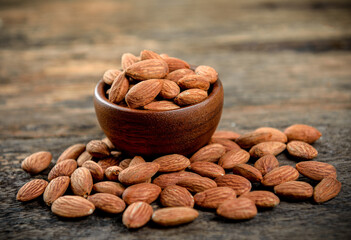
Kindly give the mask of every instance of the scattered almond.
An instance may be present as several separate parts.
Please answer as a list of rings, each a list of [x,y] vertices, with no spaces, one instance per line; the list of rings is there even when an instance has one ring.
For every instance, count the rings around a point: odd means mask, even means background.
[[[190,160],[184,156],[179,154],[169,154],[171,155],[166,155],[158,158],[153,161],[153,162],[158,164],[160,165],[159,172],[174,172],[186,169],[190,164]]]
[[[313,196],[314,200],[316,203],[320,203],[325,202],[337,196],[339,193],[341,189],[341,185],[342,185],[339,181],[332,177],[327,177],[323,179],[322,179],[320,183],[316,185],[315,190],[314,188]]]
[[[223,145],[225,148],[226,152],[234,150],[240,150],[241,148],[238,144],[233,141],[229,139],[221,138],[216,138],[212,137],[210,140],[209,144],[213,144],[215,143]]]
[[[296,180],[299,176],[299,172],[294,168],[290,166],[282,166],[280,167],[274,168],[274,169],[265,175],[264,175],[263,179],[261,183],[265,186],[275,186],[281,184],[285,182],[292,181]]]
[[[217,187],[217,185],[215,181],[209,178],[205,177],[200,177],[202,178],[196,177],[187,177],[189,178],[184,178],[179,180],[177,183],[177,185],[184,187],[190,191],[191,192],[201,192],[207,189]]]
[[[50,182],[45,189],[43,196],[43,199],[45,203],[49,206],[51,206],[54,201],[58,198],[62,196],[66,191],[69,186],[70,182],[70,178],[67,176],[61,176],[56,178],[51,181]]]
[[[227,175],[221,176],[216,178],[215,181],[216,182],[218,187],[229,187],[233,189],[235,191],[236,195],[241,195],[245,193],[250,191],[252,186],[250,181],[243,177],[238,175],[229,174],[225,174]]]
[[[87,168],[90,172],[94,180],[99,181],[103,180],[104,177],[104,173],[100,165],[93,161],[90,160],[83,163],[82,167],[83,167]]]
[[[285,129],[284,132],[288,138],[289,141],[297,140],[298,141],[302,141],[310,144],[313,143],[319,139],[322,135],[317,129],[311,126],[302,124],[294,124]]]
[[[190,161],[191,163],[201,161],[213,162],[217,162],[219,158],[221,158],[225,153],[225,149],[222,145],[218,144],[209,144],[211,145],[207,145],[201,148],[195,153],[194,153],[190,159]]]
[[[202,161],[198,162],[195,162],[191,164],[188,168],[193,171],[197,173],[203,177],[214,178],[225,175],[225,170],[220,166],[214,163],[210,162],[207,162]]]
[[[256,191],[248,192],[240,196],[240,198],[247,198],[251,200],[255,203],[256,207],[261,208],[272,208],[276,206],[280,203],[280,199],[273,193],[268,191],[260,190]]]
[[[190,177],[197,177],[201,178],[201,176],[195,173],[190,172],[186,172],[182,171],[183,172],[177,172],[165,174],[163,174],[157,177],[153,180],[153,183],[159,186],[163,189],[168,186],[173,185],[174,185],[179,181],[182,179]]]
[[[144,163],[132,166],[125,169],[119,173],[118,180],[123,184],[129,185],[139,183],[141,183],[147,180],[156,174],[160,167],[160,165],[156,163],[151,162],[148,162]]]
[[[194,197],[195,203],[199,206],[205,208],[212,208],[216,209],[222,203],[227,200],[236,198],[236,194],[234,190],[232,188],[228,187],[216,187],[214,188],[208,189],[202,192],[196,193]]]
[[[130,162],[128,166],[130,167],[136,165],[143,163],[145,163],[145,161],[143,157],[139,156],[135,156]]]
[[[254,218],[257,214],[257,209],[254,202],[251,200],[247,198],[242,197],[242,198],[228,200],[219,205],[217,209],[217,214],[225,218],[236,220],[241,220]]]
[[[255,162],[254,167],[258,169],[261,173],[263,176],[275,168],[279,167],[279,163],[277,159],[274,155],[270,154],[269,154],[260,158]]]
[[[285,143],[287,142],[287,136],[281,131],[275,128],[269,127],[260,127],[255,130],[255,132],[267,132],[271,133],[271,138],[270,136],[269,141],[275,141]]]
[[[56,163],[57,164],[63,161],[68,159],[72,159],[76,160],[80,155],[82,153],[85,151],[85,144],[74,144],[66,149],[59,157]]]
[[[212,138],[217,138],[233,140],[235,141],[235,140],[241,135],[237,133],[232,131],[226,130],[217,130],[212,136]]]
[[[242,149],[238,149],[240,150],[232,150],[224,154],[219,160],[218,165],[219,165],[225,169],[232,169],[235,165],[240,164],[246,163],[248,162],[250,158],[250,154],[246,151]]]
[[[82,217],[90,215],[94,212],[95,208],[94,204],[82,197],[78,196],[73,196],[65,195],[67,196],[62,196],[58,198],[58,199],[54,201],[51,207],[51,211],[55,214],[59,216],[69,218],[73,218]]]
[[[123,200],[128,204],[130,204],[139,201],[143,201],[149,203],[151,203],[155,201],[158,197],[161,192],[161,188],[158,186],[154,184],[150,183],[139,183],[126,188],[122,195]]]
[[[288,181],[290,182],[285,182],[274,187],[274,192],[278,195],[287,198],[295,200],[304,200],[309,198],[312,197],[313,193],[313,187],[309,184],[305,182],[299,181]]]
[[[120,183],[115,182],[111,181],[102,181],[97,183],[96,182],[93,186],[93,190],[96,192],[103,193],[109,193],[118,196],[122,196],[123,193],[125,189],[125,187]]]
[[[87,144],[86,149],[87,152],[94,157],[98,158],[102,158],[107,157],[110,155],[110,150],[106,144],[103,141],[99,140],[92,140]]]
[[[123,169],[121,167],[117,166],[111,166],[106,169],[104,173],[107,179],[111,181],[116,181],[118,180],[118,176],[121,171],[123,171]]]
[[[337,176],[335,167],[327,163],[315,161],[303,161],[296,164],[296,169],[303,175],[311,179],[319,181],[326,177],[331,177],[336,178],[336,176]]]
[[[153,214],[152,216],[152,220],[156,223],[163,226],[175,226],[191,222],[195,220],[198,216],[198,212],[194,209],[189,207],[167,207],[169,208],[164,208],[156,210]]]
[[[54,166],[51,170],[48,175],[48,180],[50,181],[55,178],[61,176],[71,176],[71,175],[77,168],[77,161],[72,159],[69,159],[62,161]]]
[[[52,155],[50,152],[42,151],[41,152],[37,152],[33,154],[32,154],[23,160],[21,165],[22,169],[31,174],[36,174],[46,169],[50,164],[52,159]]]
[[[164,188],[160,195],[160,200],[161,204],[165,207],[178,207],[176,206],[193,207],[194,205],[194,199],[193,197],[187,189],[183,187],[175,185],[171,185],[165,188]]]
[[[302,141],[292,141],[287,144],[287,149],[290,155],[297,158],[309,160],[315,158],[318,154],[317,150],[313,147],[307,143]]]
[[[80,168],[82,166],[84,162],[91,160],[92,160],[92,156],[86,151],[82,152],[84,153],[81,153],[77,159],[77,163]]]
[[[286,144],[285,144],[281,142],[273,141],[269,141],[267,142],[263,142],[253,146],[250,150],[249,152],[251,157],[258,158],[271,154],[276,156],[277,155],[284,151],[286,148]]]
[[[71,178],[71,188],[74,194],[86,198],[90,193],[92,189],[93,185],[93,181],[92,176],[90,172],[87,168],[83,167],[79,167],[81,168],[78,168],[72,173]]]
[[[90,195],[88,198],[89,201],[93,203],[95,207],[105,212],[115,214],[123,212],[126,206],[123,200],[115,195],[107,193],[95,193],[97,194]]]
[[[250,165],[246,164],[239,164],[234,166],[233,171],[234,174],[240,175],[252,182],[260,182],[262,179],[262,175],[260,171],[254,167]]]
[[[47,188],[48,182],[42,179],[35,179],[28,182],[20,188],[16,196],[16,199],[23,202],[32,200],[40,196],[44,193],[46,186]]]
[[[271,132],[266,132],[254,131],[242,135],[235,140],[236,143],[242,148],[250,148],[255,145],[260,143],[263,142],[269,141],[270,138],[271,140],[272,134]]]
[[[122,221],[124,225],[128,228],[139,228],[145,225],[151,218],[153,213],[153,209],[148,203],[140,201],[130,204],[124,212],[122,217]]]

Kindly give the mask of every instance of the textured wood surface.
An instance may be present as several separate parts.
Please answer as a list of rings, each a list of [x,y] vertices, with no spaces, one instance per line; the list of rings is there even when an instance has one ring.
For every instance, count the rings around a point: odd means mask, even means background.
[[[227,0],[165,1],[160,0],[142,1],[86,1],[0,0],[0,239],[7,239],[181,239],[351,239],[351,178],[350,174],[351,126],[351,5],[349,1],[321,1],[245,0],[231,1]],[[210,211],[200,211],[200,217],[190,224],[170,229],[160,228],[151,223],[138,231],[129,231],[121,224],[121,216],[107,216],[100,213],[78,220],[64,220],[54,216],[42,201],[22,203],[16,201],[15,196],[19,188],[33,177],[20,169],[20,162],[31,153],[42,150],[52,151],[55,160],[65,148],[74,143],[84,143],[103,136],[95,117],[92,98],[94,87],[105,70],[120,67],[120,55],[125,52],[137,53],[144,49],[148,49],[182,58],[193,64],[204,64],[212,66],[218,70],[224,86],[225,96],[223,113],[219,128],[234,130],[241,133],[263,126],[270,126],[282,129],[294,123],[312,124],[324,134],[314,145],[320,153],[316,160],[333,164],[343,185],[340,195],[326,203],[318,205],[309,201],[294,203],[283,201],[275,210],[260,212],[253,221],[231,222],[223,220]],[[294,166],[296,161],[281,153],[278,157],[280,163]],[[34,178],[46,178],[47,170]]]

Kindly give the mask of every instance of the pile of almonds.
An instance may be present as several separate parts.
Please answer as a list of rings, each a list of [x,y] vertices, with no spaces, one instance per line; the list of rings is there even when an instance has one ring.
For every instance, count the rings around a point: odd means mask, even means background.
[[[113,69],[107,70],[104,74],[102,80],[110,87],[107,91],[108,98],[110,102],[126,107],[161,111],[177,109],[181,107],[198,103],[206,99],[211,85],[217,81],[218,77],[216,70],[209,66],[201,65],[192,70],[189,64],[181,59],[169,56],[165,54],[160,55],[150,50],[143,50],[138,57],[130,53],[122,54],[121,63],[123,70]]]
[[[276,207],[280,202],[279,197],[299,201],[311,198],[317,203],[325,202],[337,196],[341,189],[341,184],[336,178],[336,170],[331,164],[310,160],[317,157],[318,152],[311,144],[320,138],[321,134],[316,128],[306,125],[296,124],[287,128],[282,132],[275,128],[263,127],[242,135],[231,131],[216,131],[208,144],[200,149],[189,158],[178,154],[166,155],[148,162],[140,156],[124,159],[122,153],[117,151],[108,139],[90,141],[87,145],[75,144],[62,153],[48,175],[48,180],[36,179],[25,184],[17,193],[17,201],[28,201],[43,196],[44,202],[51,207],[51,211],[58,216],[70,218],[81,217],[92,214],[96,208],[111,214],[123,213],[122,222],[128,228],[139,228],[151,221],[163,226],[173,226],[190,222],[197,218],[199,214],[194,206],[216,210],[217,214],[225,218],[237,220],[250,219],[256,216],[258,210]],[[22,163],[22,168],[30,174],[37,174],[48,167],[53,157],[49,152],[37,152],[26,158]],[[287,165],[281,167],[276,156],[285,150],[293,157],[300,160],[295,167]],[[304,181],[297,181],[300,174],[318,182],[315,187]],[[150,204],[158,199],[163,208],[155,210]],[[267,190],[252,190],[252,183],[258,186],[263,185]],[[247,164],[251,158],[254,164]]]

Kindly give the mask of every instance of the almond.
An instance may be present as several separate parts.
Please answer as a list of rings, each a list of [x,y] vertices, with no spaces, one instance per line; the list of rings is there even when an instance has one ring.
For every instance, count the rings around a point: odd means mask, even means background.
[[[76,160],[80,155],[81,153],[85,151],[85,144],[74,144],[66,149],[59,157],[56,163],[57,164],[63,161],[68,159],[72,159]]]
[[[250,181],[243,177],[238,175],[228,174],[225,175],[220,177],[215,178],[215,183],[216,181],[218,187],[229,187],[233,189],[235,191],[236,195],[241,195],[245,193],[250,191],[252,186]]]
[[[211,144],[201,148],[195,153],[193,155],[190,159],[190,161],[191,163],[201,161],[213,162],[217,162],[219,158],[223,156],[225,153],[225,149],[222,145],[218,144]]]
[[[212,138],[218,138],[232,140],[236,141],[235,140],[241,135],[237,133],[232,131],[226,130],[219,130],[215,132],[212,136]]]
[[[252,182],[260,182],[262,179],[262,175],[260,171],[254,167],[250,165],[246,164],[237,164],[239,165],[235,165],[233,169],[233,173],[236,174],[240,175]]]
[[[102,159],[97,162],[101,167],[104,172],[105,172],[105,170],[109,167],[113,166],[117,166],[119,164],[119,160],[118,162],[117,158],[113,157],[109,157],[109,158]]]
[[[115,79],[121,72],[120,70],[116,69],[109,69],[111,70],[107,70],[103,75],[103,78],[102,79],[106,84],[111,85]]]
[[[195,104],[201,102],[206,99],[208,95],[206,91],[199,89],[193,88],[195,89],[190,89],[183,91],[175,97],[174,102],[178,105],[183,106]]]
[[[106,137],[101,140],[101,141],[105,143],[108,147],[110,150],[115,149],[115,147],[113,143]],[[121,152],[120,153],[121,155]]]
[[[205,208],[216,208],[225,201],[230,199],[234,199],[236,198],[236,194],[234,190],[228,187],[217,187],[209,189],[208,189],[202,192],[196,193],[194,197],[195,203],[199,206]]]
[[[218,215],[228,219],[239,220],[250,219],[254,218],[257,214],[257,209],[254,202],[247,198],[242,198],[228,200],[224,202],[220,205],[219,206],[216,211]]]
[[[138,62],[137,62],[125,69],[127,75],[137,80],[157,79],[161,79],[163,78],[168,74],[169,70],[167,63],[163,60],[157,59],[147,59],[149,60],[145,60]]]
[[[179,180],[177,183],[177,185],[184,187],[190,191],[191,192],[201,192],[207,189],[213,188],[218,186],[217,185],[216,182],[209,178],[204,177],[198,178],[200,177],[187,177],[189,178],[184,178]]]
[[[176,70],[181,69],[189,69],[190,67],[190,65],[186,62],[178,58],[172,57],[167,57],[169,58],[164,58],[164,60],[168,65],[169,71],[170,73]]]
[[[115,182],[111,181],[103,181],[101,182],[96,183],[93,185],[93,189],[95,192],[104,193],[109,193],[118,196],[122,196],[123,193],[125,189],[125,187],[120,183]]]
[[[129,82],[125,75],[125,72],[122,72],[116,77],[111,86],[110,91],[108,97],[109,101],[113,103],[118,103],[122,101],[126,95],[128,91],[129,87]]]
[[[131,66],[135,63],[139,61],[139,59],[134,55],[130,53],[124,53],[121,58],[121,64],[123,69],[125,70]]]
[[[47,186],[44,192],[43,197],[45,203],[49,206],[51,206],[54,201],[58,198],[62,196],[66,191],[70,183],[70,178],[67,176],[61,176],[52,180]]]
[[[152,216],[152,220],[156,223],[162,226],[175,226],[191,222],[195,220],[198,216],[198,212],[194,209],[189,207],[169,207],[167,208],[159,209],[154,212]]]
[[[201,178],[201,176],[195,173],[190,172],[186,172],[182,171],[183,172],[176,172],[167,174],[163,174],[157,177],[153,180],[153,183],[159,186],[163,189],[168,186],[176,184],[176,183],[182,179],[189,177],[197,177]]]
[[[206,77],[199,75],[193,74],[195,75],[187,75],[182,78],[178,80],[177,84],[183,89],[190,89],[194,88],[201,89],[206,91],[208,90],[210,86],[210,82],[208,81]]]
[[[269,127],[260,127],[255,130],[255,132],[267,132],[271,133],[271,137],[270,137],[269,141],[275,141],[285,143],[287,142],[287,136],[281,131],[275,128]]]
[[[159,59],[163,60],[163,58],[158,54],[150,50],[143,50],[143,52],[142,50],[140,54],[141,60],[141,61],[151,59]]]
[[[170,101],[162,100],[160,101],[154,101],[144,106],[144,109],[149,110],[160,111],[164,111],[178,109],[181,107]]]
[[[280,203],[280,199],[273,193],[268,191],[260,190],[258,191],[254,191],[245,193],[239,197],[242,198],[247,198],[251,200],[255,203],[256,207],[261,208],[272,208],[276,206]]]
[[[78,157],[77,162],[78,166],[80,167],[82,166],[84,162],[91,160],[92,160],[92,156],[86,151],[85,151]]]
[[[126,188],[122,195],[123,200],[128,204],[130,204],[139,201],[143,201],[149,203],[151,203],[155,201],[158,197],[161,192],[161,188],[158,186],[154,184],[150,183],[139,183]]]
[[[94,204],[82,197],[78,196],[70,196],[66,195],[68,196],[63,196],[54,201],[51,207],[51,211],[55,214],[62,217],[71,218],[82,217],[90,215],[94,212],[95,208]]]
[[[79,167],[81,168],[78,168],[72,173],[71,178],[71,188],[74,194],[80,196],[87,198],[90,193],[92,189],[93,185],[93,181],[92,176],[90,172],[87,168],[83,167]]]
[[[258,169],[261,173],[263,176],[275,168],[279,167],[279,163],[277,159],[274,155],[269,154],[260,158],[255,162],[254,167]]]
[[[115,195],[107,193],[95,193],[97,194],[90,195],[88,198],[89,201],[93,203],[95,207],[105,212],[115,214],[123,212],[126,206],[123,200]]]
[[[172,99],[176,97],[180,92],[180,88],[179,88],[178,84],[170,80],[163,80],[163,85],[161,90],[159,94],[159,96],[160,96],[165,99]]]
[[[28,182],[20,188],[16,196],[16,199],[23,202],[32,200],[40,196],[44,193],[46,186],[47,188],[48,182],[42,179],[35,179]]]
[[[236,143],[242,148],[250,148],[255,145],[259,143],[269,141],[270,138],[271,140],[272,134],[271,132],[258,132],[254,131],[242,135],[235,140]]]
[[[268,142],[263,142],[253,146],[250,150],[249,152],[251,156],[251,157],[258,158],[262,157],[265,155],[271,154],[276,156],[277,155],[284,151],[286,148],[286,144],[282,143],[283,142],[270,141]]]
[[[121,169],[126,169],[129,165],[132,159],[126,159],[122,160],[119,164],[119,167],[123,168]]]
[[[117,166],[111,166],[106,169],[104,173],[107,179],[111,181],[116,181],[118,180],[118,176],[121,171],[123,171],[123,169],[121,167]]]
[[[89,160],[90,161],[87,161],[81,166],[87,168],[90,172],[94,180],[99,181],[101,181],[104,177],[104,172],[101,167],[100,165],[93,161]]]
[[[176,83],[179,82],[177,81],[187,75],[192,75],[196,73],[193,70],[189,69],[179,69],[169,73],[166,77],[166,79],[170,80]]]
[[[205,162],[201,161],[203,162],[195,162],[191,164],[188,168],[193,171],[197,173],[203,177],[214,178],[225,175],[225,170],[220,166],[214,163],[210,162]]]
[[[242,149],[238,150],[232,150],[223,155],[219,160],[218,165],[219,165],[225,169],[232,169],[235,165],[240,164],[242,164],[248,162],[250,158],[250,154],[246,151]]]
[[[160,166],[159,164],[150,162],[145,162],[147,163],[144,163],[132,166],[125,169],[121,172],[119,174],[119,178],[118,176],[119,181],[123,184],[129,185],[143,182],[147,180],[157,173],[158,169],[159,170]]]
[[[337,176],[335,167],[327,163],[315,161],[304,161],[296,164],[296,169],[303,175],[311,179],[319,181],[326,177],[331,177],[336,178],[336,176]]]
[[[313,147],[307,143],[302,141],[292,141],[287,144],[287,149],[290,155],[297,158],[309,160],[314,158],[318,155],[318,151]]]
[[[163,156],[156,159],[152,162],[159,164],[160,165],[159,172],[174,172],[186,169],[190,164],[190,160],[184,156],[183,155],[175,154],[171,154],[169,155]]]
[[[122,152],[118,151],[112,151],[110,152],[110,156],[111,156],[115,158],[119,158],[122,154]]]
[[[23,160],[21,165],[22,169],[31,174],[36,174],[44,170],[50,165],[52,158],[52,154],[49,152],[44,151],[40,151],[33,154],[32,154]]]
[[[130,161],[129,166],[129,167],[143,163],[145,163],[145,159],[144,161],[143,157],[139,156],[136,156]]]
[[[226,152],[234,150],[240,150],[241,148],[238,144],[231,140],[222,138],[216,138],[212,137],[209,143],[209,144],[213,144],[215,143],[223,145],[225,148]]]
[[[316,185],[313,195],[314,200],[316,203],[320,203],[325,202],[337,196],[339,193],[341,189],[341,185],[342,185],[338,180],[332,177],[327,177],[323,179],[322,179],[320,183]]]
[[[127,103],[130,108],[138,108],[146,105],[154,100],[157,95],[158,95],[162,88],[163,80],[159,79],[152,79],[140,82],[134,86],[130,89],[125,97],[125,99]]]
[[[164,58],[168,58],[170,56],[168,54],[164,53],[160,54],[160,55],[164,60]]]
[[[153,208],[148,203],[140,201],[133,203],[127,207],[123,214],[122,219],[123,224],[128,228],[139,228],[145,225],[151,219],[153,212]]]
[[[319,139],[322,135],[317,129],[311,126],[302,124],[294,124],[285,129],[284,132],[288,138],[289,141],[297,140],[298,141],[302,141],[310,144],[313,143]]]
[[[206,77],[211,84],[215,83],[216,82],[218,78],[218,74],[215,69],[209,66],[201,65],[195,69],[195,73],[202,76]]]
[[[263,185],[266,186],[275,186],[285,182],[297,180],[299,176],[299,172],[294,168],[290,166],[282,166],[277,168],[276,168],[271,171],[265,175],[264,176],[262,182]]]
[[[68,159],[63,161],[62,161],[54,166],[51,170],[48,175],[48,180],[50,181],[55,178],[61,176],[71,176],[72,173],[76,170],[77,166],[77,161],[72,159]]]
[[[176,206],[193,207],[194,205],[194,199],[193,197],[187,189],[183,187],[175,185],[172,185],[167,187],[161,192],[160,196],[160,200],[161,204],[165,207],[178,207]]]
[[[100,158],[108,157],[110,154],[110,150],[106,144],[103,141],[99,140],[92,140],[87,144],[86,149],[86,151],[90,153],[89,154],[93,156],[93,157]]]
[[[312,197],[313,193],[313,187],[309,184],[305,182],[299,181],[290,181],[278,185],[274,187],[274,192],[280,196],[291,199],[296,200],[304,200],[309,198]]]

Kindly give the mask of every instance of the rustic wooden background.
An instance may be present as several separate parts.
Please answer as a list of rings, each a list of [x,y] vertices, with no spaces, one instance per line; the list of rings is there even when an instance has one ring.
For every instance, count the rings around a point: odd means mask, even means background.
[[[160,0],[100,1],[85,0],[59,1],[34,0],[30,1],[10,0],[0,0],[0,239],[11,239],[232,239],[351,239],[351,233],[351,126],[351,1],[297,0],[293,1],[275,0],[228,0],[164,1]],[[241,133],[263,126],[270,126],[282,129],[294,123],[303,123],[315,126],[323,133],[323,137],[314,145],[319,151],[318,160],[333,164],[343,185],[340,195],[327,203],[316,205],[309,201],[294,203],[283,201],[275,210],[260,212],[254,220],[236,223],[224,221],[210,211],[200,211],[200,217],[194,222],[184,226],[168,229],[159,228],[151,223],[138,231],[129,231],[121,224],[121,216],[109,216],[99,213],[84,219],[76,220],[62,220],[53,215],[42,201],[23,203],[15,201],[16,191],[31,177],[20,168],[21,161],[31,153],[42,150],[52,151],[55,160],[65,148],[74,143],[87,143],[90,139],[101,138],[102,134],[95,117],[92,100],[93,88],[106,69],[120,67],[120,55],[125,52],[137,54],[144,49],[148,49],[182,58],[193,64],[207,64],[217,69],[225,88],[225,105],[219,128],[234,130]],[[295,165],[295,161],[282,154],[278,157],[282,164]],[[47,172],[36,178],[44,178]]]

